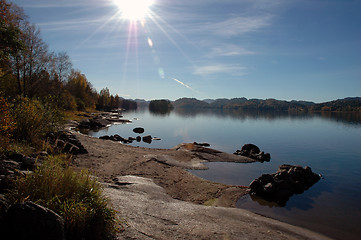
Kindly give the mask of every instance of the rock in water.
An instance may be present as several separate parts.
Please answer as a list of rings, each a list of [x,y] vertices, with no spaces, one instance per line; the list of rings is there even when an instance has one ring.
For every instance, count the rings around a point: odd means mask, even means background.
[[[145,136],[142,138],[143,142],[150,144],[152,142],[152,138],[149,134],[148,136]]]
[[[144,133],[144,128],[138,127],[136,128],[134,128],[133,131],[135,133],[141,134]]]
[[[108,140],[110,140],[110,136],[106,135],[102,136],[100,136],[99,139]]]
[[[193,142],[194,145],[196,145],[204,147],[210,147],[210,144],[208,143],[203,143]]]
[[[314,184],[320,180],[320,175],[312,172],[311,168],[307,166],[305,167],[288,165],[284,164],[279,167],[278,171],[274,174],[264,174],[260,177],[254,180],[250,185],[250,195],[260,197],[268,201],[275,202],[279,205],[284,206],[290,197],[295,194],[300,194],[309,188]]]
[[[261,162],[268,161],[266,162],[270,161],[271,157],[269,153],[265,153],[260,151],[259,147],[253,144],[246,144],[240,149],[242,150],[238,150],[233,154],[253,158],[251,159],[255,159]]]
[[[13,205],[9,208],[6,214],[4,221],[5,239],[13,239],[24,240],[28,239],[47,240],[65,240],[64,223],[64,219],[51,210],[36,204],[32,202],[26,202]]]
[[[259,147],[253,144],[246,144],[241,148],[241,152],[244,154],[248,154],[249,155],[254,154],[258,154],[260,151]]]

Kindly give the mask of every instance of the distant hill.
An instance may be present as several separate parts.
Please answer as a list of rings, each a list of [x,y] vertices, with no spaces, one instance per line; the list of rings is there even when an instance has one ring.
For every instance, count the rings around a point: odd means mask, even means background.
[[[215,100],[213,99],[203,99],[205,100],[201,100],[209,104],[213,103]]]
[[[143,99],[136,99],[134,100],[137,104],[138,108],[148,108],[150,101],[147,101]]]
[[[361,111],[361,97],[354,97],[352,98],[348,98],[322,103],[317,104],[313,102],[305,101],[288,101],[272,99],[268,99],[264,100],[260,99],[235,98],[231,99],[219,99],[211,100],[213,99],[200,100],[193,98],[182,98],[177,100],[172,103],[175,108],[205,108],[228,109],[253,110],[259,110],[286,111],[350,111]]]
[[[203,101],[193,98],[182,98],[177,100],[173,102],[172,101],[172,105],[176,108],[209,108],[209,104],[207,102]]]
[[[347,97],[349,98],[340,99],[328,102],[313,105],[310,108],[311,111],[361,111],[361,97]]]

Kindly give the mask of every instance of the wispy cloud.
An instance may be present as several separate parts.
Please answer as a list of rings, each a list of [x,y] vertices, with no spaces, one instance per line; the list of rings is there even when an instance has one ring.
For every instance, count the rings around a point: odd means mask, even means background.
[[[225,37],[231,37],[241,35],[246,33],[253,32],[260,30],[260,29],[270,25],[272,17],[273,16],[269,15],[264,16],[241,17],[234,17],[221,22],[215,23],[210,23],[201,27],[211,32],[212,34]]]
[[[170,78],[173,80],[177,82],[187,88],[197,93],[200,93],[188,85],[179,80],[175,78]]]
[[[24,7],[29,8],[65,8],[80,7],[89,6],[89,4],[95,4],[99,5],[99,1],[95,0],[78,0],[76,1],[72,0],[52,1],[45,0],[42,0],[38,1],[31,1],[31,3],[26,3],[21,5]],[[106,0],[108,1],[102,2],[109,4],[108,2],[111,0]]]
[[[103,18],[101,19],[97,19],[83,18],[81,19],[74,19],[58,21],[48,22],[38,23],[37,25],[44,29],[52,31],[71,30],[75,30],[77,29],[82,30],[86,27],[87,28],[91,27],[98,26],[108,19]]]
[[[254,55],[255,53],[244,48],[233,44],[226,44],[215,47],[213,47],[210,53],[205,56],[212,58],[217,57],[228,57],[237,56],[250,55]]]
[[[208,65],[194,68],[193,74],[197,75],[206,76],[216,74],[227,74],[237,76],[241,76],[245,75],[245,72],[246,68],[237,64],[215,64],[211,65]]]

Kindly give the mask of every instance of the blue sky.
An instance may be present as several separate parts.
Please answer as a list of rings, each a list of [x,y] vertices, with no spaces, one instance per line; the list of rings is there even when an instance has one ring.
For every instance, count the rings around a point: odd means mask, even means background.
[[[56,52],[65,51],[71,57],[74,67],[84,73],[97,90],[108,87],[112,93],[127,98],[159,99],[164,98],[174,100],[181,97],[210,98],[229,98],[240,97],[265,99],[272,98],[287,100],[305,100],[321,102],[352,96],[361,96],[361,1],[357,0],[186,0],[179,1],[169,0],[155,0],[143,22],[124,19],[122,12],[114,0],[14,0],[8,1],[23,7],[31,22],[36,24],[40,27],[43,39],[49,45],[49,49]]]

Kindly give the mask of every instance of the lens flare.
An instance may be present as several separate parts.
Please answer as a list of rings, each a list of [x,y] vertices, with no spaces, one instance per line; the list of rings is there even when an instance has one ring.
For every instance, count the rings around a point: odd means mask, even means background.
[[[153,42],[148,36],[148,43],[149,47],[153,48]]]
[[[114,0],[114,2],[119,9],[121,13],[122,18],[127,19],[131,21],[141,21],[149,12],[149,8],[153,5],[154,1],[155,0]]]

